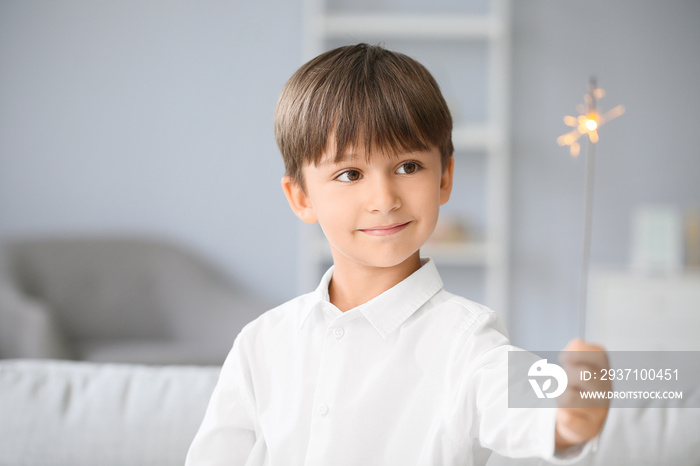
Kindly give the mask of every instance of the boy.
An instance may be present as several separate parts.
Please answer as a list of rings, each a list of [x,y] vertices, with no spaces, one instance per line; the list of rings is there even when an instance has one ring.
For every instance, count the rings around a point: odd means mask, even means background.
[[[557,452],[586,442],[598,434],[607,414],[607,406],[597,409],[513,409],[507,407],[507,352],[513,349],[495,312],[445,291],[432,260],[420,258],[420,249],[436,226],[439,209],[450,197],[453,174],[452,119],[437,84],[425,68],[407,56],[361,43],[332,50],[303,65],[284,86],[275,114],[275,133],[287,169],[281,185],[293,211],[303,222],[320,224],[330,244],[334,263],[316,290],[268,312],[243,329],[223,367],[204,420],[188,454],[187,465],[445,465],[484,464],[492,450],[514,457],[533,456],[553,458]],[[605,366],[604,353],[591,351],[592,357],[571,361],[571,371],[576,365]],[[576,340],[567,349],[600,349]]]

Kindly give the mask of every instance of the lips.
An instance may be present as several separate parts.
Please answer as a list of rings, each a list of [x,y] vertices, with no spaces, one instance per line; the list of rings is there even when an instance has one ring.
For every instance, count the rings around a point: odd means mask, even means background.
[[[401,231],[408,226],[411,222],[402,223],[397,223],[389,225],[383,226],[378,226],[366,229],[361,229],[358,231],[374,236],[387,236],[395,234]]]

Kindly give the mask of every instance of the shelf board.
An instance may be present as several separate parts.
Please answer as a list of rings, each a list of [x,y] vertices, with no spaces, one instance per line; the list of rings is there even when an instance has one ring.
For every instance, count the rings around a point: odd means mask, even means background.
[[[416,14],[405,13],[401,14],[380,13],[374,14],[362,14],[334,13],[320,16],[318,23],[321,29],[321,34],[330,37],[343,37],[361,35],[367,37],[380,37],[427,38],[487,39],[499,36],[505,30],[498,20],[486,15],[474,15]]]

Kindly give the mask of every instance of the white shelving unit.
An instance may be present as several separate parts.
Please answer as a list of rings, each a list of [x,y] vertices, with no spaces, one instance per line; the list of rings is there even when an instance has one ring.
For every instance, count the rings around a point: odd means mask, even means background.
[[[611,268],[599,268],[592,270],[589,291],[589,312],[586,335],[589,340],[602,345],[609,351],[700,351],[700,341],[697,336],[700,331],[700,270],[691,270],[677,273],[649,274],[637,271]]]
[[[461,5],[470,2],[435,2],[415,0],[405,4],[389,0],[371,2],[352,2],[348,0],[305,0],[304,55],[305,61],[336,46],[361,42],[385,44],[387,48],[405,53],[423,63],[435,76],[451,106],[455,100],[470,101],[467,91],[472,85],[468,76],[460,77],[447,73],[452,88],[447,90],[444,83],[428,62],[442,52],[447,65],[437,67],[444,71],[453,62],[461,62],[462,74],[483,73],[477,80],[485,85],[474,100],[483,100],[481,115],[465,117],[453,108],[455,157],[456,167],[471,164],[470,160],[479,159],[482,166],[478,184],[483,187],[480,193],[468,196],[472,205],[477,197],[480,202],[479,231],[464,241],[429,243],[422,250],[422,255],[433,257],[439,267],[452,269],[442,272],[444,280],[456,268],[481,273],[477,297],[452,283],[449,290],[482,302],[495,309],[507,320],[508,255],[508,183],[509,161],[508,147],[509,57],[509,0],[475,0],[481,11],[460,11]],[[304,292],[314,288],[323,272],[333,261],[319,227],[303,225],[301,239],[300,289]],[[459,208],[462,203],[456,190],[447,206]],[[465,184],[457,167],[454,186]],[[457,49],[466,47],[463,54]],[[418,54],[410,49],[420,49]]]

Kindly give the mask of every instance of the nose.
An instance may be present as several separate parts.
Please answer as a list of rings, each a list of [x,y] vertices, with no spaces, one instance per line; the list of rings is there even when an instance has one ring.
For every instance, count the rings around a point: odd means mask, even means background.
[[[401,206],[401,199],[397,187],[390,177],[384,176],[378,176],[372,181],[370,190],[367,194],[368,197],[367,206],[370,212],[385,214],[397,209]]]

